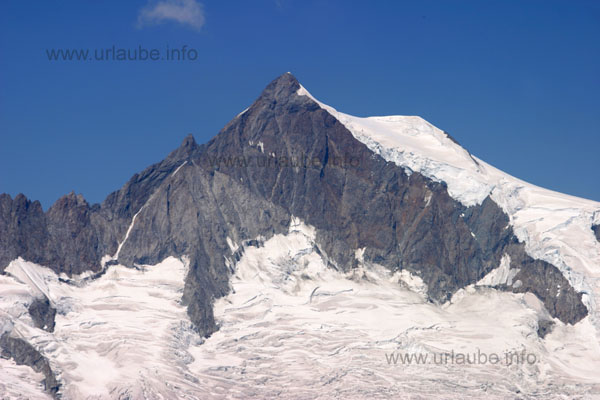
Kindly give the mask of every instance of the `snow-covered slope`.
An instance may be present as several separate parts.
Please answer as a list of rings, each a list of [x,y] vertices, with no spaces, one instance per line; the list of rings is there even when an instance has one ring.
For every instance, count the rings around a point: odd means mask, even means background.
[[[558,267],[576,290],[584,293],[583,300],[590,311],[590,319],[600,333],[600,318],[598,307],[600,296],[600,244],[594,236],[591,226],[600,222],[600,202],[583,199],[548,190],[525,182],[503,172],[472,155],[441,130],[419,117],[413,116],[392,116],[360,118],[343,113],[315,99],[303,86],[297,94],[310,97],[344,125],[354,136],[371,150],[385,159],[411,171],[416,171],[434,180],[445,182],[452,197],[467,206],[479,204],[489,195],[508,215],[517,237],[525,243],[528,254],[534,258],[544,260]]]
[[[594,330],[587,319],[574,326],[560,324],[542,341],[536,334],[538,319],[543,307],[534,295],[502,293],[485,287],[472,286],[456,294],[452,302],[441,308],[427,302],[423,296],[408,288],[415,288],[413,277],[389,271],[376,265],[363,265],[352,274],[346,275],[326,267],[325,262],[315,250],[315,230],[294,218],[287,235],[277,235],[258,247],[247,248],[236,269],[232,282],[233,293],[215,303],[215,313],[222,327],[201,346],[190,350],[196,361],[189,366],[210,389],[211,398],[324,398],[388,398],[410,394],[414,399],[443,394],[443,398],[507,398],[522,395],[532,398],[562,398],[598,392],[600,382],[596,373],[600,365],[600,346],[594,339]],[[435,364],[434,357],[451,353],[480,357],[480,363],[466,365],[455,359],[439,365]],[[425,364],[402,362],[392,357],[420,356],[429,358]],[[512,354],[526,354],[530,361],[518,362]],[[501,360],[496,364],[482,360],[497,354]]]
[[[5,399],[51,399],[52,397],[44,392],[43,386],[40,382],[44,379],[43,375],[35,372],[30,367],[23,365],[19,366],[12,360],[0,358],[0,398]]]
[[[61,394],[67,399],[102,398],[172,398],[194,389],[194,381],[185,367],[192,360],[186,349],[192,345],[198,345],[203,341],[193,330],[184,306],[180,304],[186,270],[185,262],[170,257],[156,266],[142,266],[139,270],[112,265],[104,275],[95,280],[82,283],[78,286],[61,282],[54,272],[46,268],[18,259],[7,267],[8,276],[0,276],[0,326],[13,325],[11,336],[25,339],[45,357],[62,385]],[[33,327],[26,306],[40,291],[47,295],[57,310],[55,331],[51,333]],[[9,366],[1,375],[6,377],[7,390],[11,390],[11,381],[20,377],[26,380],[32,379],[31,386],[42,380],[24,375],[23,367]],[[47,396],[40,391],[40,398]],[[26,398],[37,398],[31,394]]]
[[[48,359],[62,385],[61,395],[66,399],[165,398],[216,399],[278,398],[301,399],[363,398],[384,399],[410,393],[416,399],[442,393],[445,399],[521,397],[547,399],[599,394],[600,346],[594,339],[594,330],[587,318],[574,326],[559,324],[544,340],[536,334],[539,315],[545,311],[535,296],[528,294],[509,294],[474,284],[456,294],[451,302],[440,308],[426,301],[417,279],[404,272],[392,275],[386,268],[362,263],[351,275],[330,269],[315,248],[315,229],[294,218],[287,234],[277,235],[256,247],[246,247],[234,270],[231,293],[215,303],[215,314],[221,329],[204,341],[195,334],[179,300],[187,264],[172,257],[157,265],[134,269],[111,265],[102,277],[74,286],[60,281],[51,270],[20,260],[14,261],[0,283],[2,310],[12,310],[12,314],[0,316],[2,323],[14,325],[13,335],[26,339]],[[24,379],[23,396],[33,399],[47,397],[36,383],[42,377],[3,359],[0,386],[10,398]],[[54,334],[32,327],[24,306],[42,287],[59,311]]]

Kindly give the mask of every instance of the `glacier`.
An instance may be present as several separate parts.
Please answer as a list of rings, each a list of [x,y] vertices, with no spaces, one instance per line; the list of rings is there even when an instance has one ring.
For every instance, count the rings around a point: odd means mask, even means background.
[[[445,398],[504,398],[520,394],[528,398],[552,399],[595,394],[599,390],[600,346],[595,339],[595,329],[588,318],[575,325],[559,323],[543,340],[536,333],[539,315],[545,308],[534,295],[499,292],[487,286],[485,280],[456,292],[451,301],[440,307],[428,302],[424,290],[419,290],[419,278],[367,263],[347,274],[330,268],[315,247],[315,229],[294,217],[287,232],[247,247],[231,242],[232,247],[243,252],[231,281],[231,293],[215,302],[214,310],[220,329],[206,340],[195,333],[180,301],[187,261],[171,257],[158,264],[129,268],[112,264],[100,278],[68,284],[47,268],[19,259],[14,261],[0,278],[1,308],[12,314],[8,318],[3,314],[0,321],[14,325],[13,331],[34,345],[50,362],[62,385],[62,398],[110,399],[115,398],[204,398],[211,399],[282,398],[370,398],[381,399],[410,394],[416,399],[442,393]],[[408,364],[388,362],[392,354],[417,355],[451,353],[499,355],[524,351],[537,361],[533,363],[472,364]],[[40,293],[46,294],[58,311],[55,331],[51,333],[32,328],[25,304]],[[18,380],[27,380],[27,398],[48,398],[36,382],[40,377],[8,360],[2,360],[5,393],[14,393]]]

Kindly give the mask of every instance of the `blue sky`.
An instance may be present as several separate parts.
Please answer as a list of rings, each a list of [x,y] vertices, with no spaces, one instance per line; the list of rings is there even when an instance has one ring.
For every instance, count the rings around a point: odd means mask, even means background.
[[[67,1],[5,1],[0,3],[0,192],[23,193],[48,207],[60,196],[71,191],[82,194],[91,202],[99,202],[143,168],[165,157],[191,132],[199,143],[209,140],[232,118],[251,103],[272,79],[290,70],[314,96],[344,112],[360,116],[393,114],[419,115],[448,132],[476,156],[517,177],[544,187],[600,201],[599,167],[600,133],[600,1],[364,1],[211,1],[207,0]],[[114,46],[121,49],[186,48],[198,51],[196,61],[48,61],[46,49],[104,49]]]

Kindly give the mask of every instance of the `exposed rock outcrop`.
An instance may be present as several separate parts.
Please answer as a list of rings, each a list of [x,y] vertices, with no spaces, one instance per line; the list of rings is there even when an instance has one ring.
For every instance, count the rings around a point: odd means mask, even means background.
[[[44,375],[43,383],[45,390],[55,398],[59,398],[58,393],[60,388],[60,384],[50,366],[48,360],[44,357],[31,345],[24,340],[12,337],[7,332],[0,337],[0,348],[2,357],[7,358],[11,358],[19,365],[26,365],[30,367],[35,371]]]
[[[36,327],[50,332],[54,332],[55,322],[56,310],[51,304],[48,298],[44,296],[45,297],[39,298],[34,298],[32,302],[28,307],[28,311]]]
[[[61,197],[45,214],[39,202],[32,202],[20,193],[13,199],[7,194],[0,195],[0,272],[14,259],[19,256],[29,261],[50,267],[57,272],[63,272],[71,275],[90,270],[97,271],[101,268],[100,259],[111,249],[110,240],[106,241],[105,229],[110,226],[109,221],[102,217],[99,206],[91,207],[82,197],[72,193]]]
[[[551,332],[555,324],[552,320],[544,319],[542,319],[538,321],[538,327],[537,332],[539,337],[543,339],[548,334]]]
[[[47,244],[49,235],[46,222],[46,218],[41,205],[38,201],[31,202],[24,195],[20,194],[13,199],[7,194],[2,194],[0,197],[0,271],[3,271],[10,262],[20,256],[27,260],[34,262],[41,263],[47,260],[46,255]]]

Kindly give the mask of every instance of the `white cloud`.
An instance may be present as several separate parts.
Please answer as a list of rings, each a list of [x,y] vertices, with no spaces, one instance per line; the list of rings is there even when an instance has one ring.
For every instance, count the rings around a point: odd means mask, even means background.
[[[172,21],[192,28],[198,30],[204,25],[205,21],[204,12],[202,4],[195,0],[149,0],[148,4],[139,11],[137,23],[139,28],[147,26],[160,24],[168,21]]]

